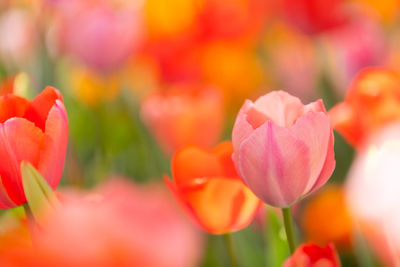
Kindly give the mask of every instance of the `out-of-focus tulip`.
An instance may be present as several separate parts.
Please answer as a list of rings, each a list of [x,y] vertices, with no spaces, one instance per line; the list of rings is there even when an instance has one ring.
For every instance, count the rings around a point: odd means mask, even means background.
[[[14,92],[14,88],[15,76],[11,76],[13,77],[9,77],[2,81],[0,85],[0,96],[3,95],[8,94],[12,94]]]
[[[316,245],[312,243],[308,243],[302,245],[298,247],[293,255],[284,262],[283,267],[339,267],[341,266],[339,258],[337,253],[333,245],[329,244],[323,248]]]
[[[322,99],[304,106],[299,99],[281,91],[274,91],[259,98],[254,102],[246,100],[237,117],[232,134],[234,150],[233,158],[240,177],[259,198],[269,205],[280,207],[287,207],[316,190],[325,184],[333,172],[335,165],[333,146],[334,140],[332,129]]]
[[[68,128],[66,112],[63,103],[61,94],[55,89],[51,87],[48,87],[31,102],[24,98],[11,94],[0,96],[0,157],[2,160],[0,164],[0,175],[1,179],[0,190],[0,209],[11,208],[26,202],[25,195],[23,189],[20,170],[20,162],[27,161],[36,167],[53,189],[57,186],[61,178],[64,162],[67,143]]]
[[[162,92],[152,95],[143,101],[141,110],[142,118],[154,135],[166,154],[170,155],[178,149],[190,145],[196,145],[210,148],[216,144],[222,131],[224,115],[223,100],[219,92],[213,87],[200,88],[197,86],[181,85],[164,92]]]
[[[347,92],[344,102],[338,104],[332,108],[329,112],[334,129],[338,131],[351,144],[359,148],[367,137],[383,126],[389,123],[400,119],[400,78],[398,74],[391,70],[386,68],[367,68],[360,72],[353,80]]]
[[[201,38],[212,39],[230,39],[245,38],[249,37],[253,38],[260,33],[263,28],[265,22],[269,11],[270,5],[261,0],[205,0],[199,15],[200,32]]]
[[[261,202],[243,183],[238,176],[234,167],[231,156],[233,152],[233,148],[231,142],[223,142],[212,150],[208,151],[199,147],[191,146],[185,148],[179,151],[174,155],[171,165],[173,177],[173,182],[165,178],[165,182],[181,203],[191,217],[206,231],[214,234],[218,234],[236,231],[243,229],[251,222],[260,206]]]
[[[118,94],[120,87],[120,83],[119,78],[117,74],[105,75],[99,75],[95,72],[88,70],[76,70],[71,72],[73,76],[71,80],[73,84],[72,86],[75,93],[78,99],[90,106],[95,106],[103,101],[110,101],[114,99]]]
[[[196,266],[202,251],[202,238],[190,225],[178,211],[171,198],[161,187],[152,186],[144,187],[134,186],[127,181],[119,180],[112,180],[102,185],[95,192],[85,195],[78,193],[65,193],[61,195],[61,207],[47,216],[40,233],[40,237],[35,242],[35,249],[21,249],[18,244],[2,248],[0,262],[3,266],[7,266],[4,262],[16,263],[10,266],[99,266],[104,267],[121,266],[177,267]]]
[[[362,68],[370,66],[378,66],[384,64],[387,59],[387,52],[388,48],[384,33],[377,21],[369,17],[363,16],[357,16],[344,25],[323,35],[322,42],[326,59],[328,73],[332,82],[338,90],[341,95],[345,92],[351,80]]]
[[[280,22],[270,25],[264,43],[265,50],[268,55],[269,70],[272,74],[273,81],[279,88],[283,88],[290,93],[297,96],[303,100],[309,99],[316,93],[317,61],[316,53],[312,43],[311,38],[290,26],[291,25]]]
[[[176,35],[181,35],[186,32],[194,29],[198,12],[202,5],[203,0],[171,0],[167,2],[160,0],[147,0],[145,4],[146,22],[150,38],[164,38]]]
[[[352,225],[343,190],[340,187],[332,186],[325,189],[307,204],[307,205],[302,216],[302,224],[308,240],[324,246],[333,241],[336,247],[346,249],[350,247],[352,234]]]
[[[400,206],[400,186],[399,173],[398,169],[400,160],[400,123],[395,123],[384,128],[376,133],[369,141],[360,152],[353,164],[349,173],[346,186],[346,195],[351,213],[356,221],[374,249],[381,257],[384,261],[386,266],[398,266],[400,262],[400,244],[399,217],[397,212]]]
[[[141,22],[140,9],[136,3],[130,3],[127,1],[122,1],[118,4],[113,4],[106,1],[96,1],[86,0],[84,1],[63,1],[56,5],[57,14],[55,24],[56,37],[60,44],[62,50],[74,56],[89,67],[101,72],[110,72],[122,66],[139,45],[142,40]]]
[[[6,64],[26,64],[35,48],[36,37],[37,38],[35,31],[35,22],[33,18],[29,13],[22,10],[15,9],[11,9],[2,13],[0,17],[0,39],[2,40],[0,43],[0,57]]]
[[[385,23],[389,24],[395,22],[397,17],[399,14],[399,1],[395,0],[386,0],[382,1],[378,0],[353,0],[353,2],[356,2],[363,11],[371,15],[375,16],[379,19]]]
[[[225,99],[231,102],[241,103],[248,96],[253,94],[260,87],[263,82],[263,72],[261,64],[252,48],[245,45],[223,42],[213,42],[207,45],[206,45],[202,54],[201,63],[202,71],[204,78],[208,83],[217,85],[223,90]]]
[[[323,32],[342,25],[346,20],[346,16],[343,9],[343,0],[322,1],[318,0],[284,0],[282,3],[283,12],[287,19],[302,30],[307,33],[313,34]]]

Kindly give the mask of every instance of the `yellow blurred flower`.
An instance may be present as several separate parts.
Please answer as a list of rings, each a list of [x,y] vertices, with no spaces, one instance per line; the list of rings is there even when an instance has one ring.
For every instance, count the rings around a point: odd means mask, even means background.
[[[146,0],[145,5],[146,22],[150,35],[156,37],[164,37],[174,35],[189,29],[193,24],[196,18],[198,9],[201,5],[202,0],[167,0],[169,1],[161,0]]]
[[[101,102],[106,101],[110,101],[114,99],[118,95],[120,87],[120,79],[118,74],[104,75],[97,74],[88,70],[79,69],[73,72],[72,81],[72,87],[75,94],[79,100],[85,103],[90,106],[95,106]]]

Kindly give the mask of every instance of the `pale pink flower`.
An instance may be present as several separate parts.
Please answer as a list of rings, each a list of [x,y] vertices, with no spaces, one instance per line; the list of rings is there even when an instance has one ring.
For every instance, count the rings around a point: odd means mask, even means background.
[[[304,106],[299,99],[281,91],[275,91],[258,98],[254,103],[247,99],[238,114],[233,130],[232,137],[234,148],[233,158],[239,174],[243,180],[258,197],[266,203],[273,206],[286,207],[291,205],[325,184],[333,172],[335,165],[333,146],[334,140],[332,128],[322,101],[322,99]]]

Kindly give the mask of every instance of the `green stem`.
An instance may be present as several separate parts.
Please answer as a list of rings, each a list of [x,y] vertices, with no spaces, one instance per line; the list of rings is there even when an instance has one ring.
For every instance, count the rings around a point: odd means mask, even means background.
[[[290,253],[293,254],[295,250],[296,246],[295,245],[295,240],[293,227],[293,223],[291,211],[291,207],[285,207],[287,208],[282,208],[282,212],[284,221],[285,231],[286,232],[287,240],[289,245]]]
[[[226,245],[230,261],[232,267],[238,267],[238,263],[234,250],[232,237],[230,233],[226,233],[225,235],[224,233],[225,241]]]

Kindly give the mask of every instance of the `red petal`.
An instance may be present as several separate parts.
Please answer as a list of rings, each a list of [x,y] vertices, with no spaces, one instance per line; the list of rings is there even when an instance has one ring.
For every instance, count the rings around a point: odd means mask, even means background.
[[[52,87],[47,86],[39,95],[38,94],[35,98],[29,105],[24,116],[27,120],[34,122],[36,126],[40,128],[44,133],[45,129],[45,126],[48,114],[50,110],[58,99],[62,101],[62,97],[58,90]]]
[[[14,95],[8,94],[1,97],[0,98],[0,123],[2,123],[9,119],[13,117],[22,117],[25,113],[29,105],[29,101],[23,98]]]
[[[56,100],[56,104],[51,109],[48,116],[45,127],[45,132],[44,143],[40,153],[40,160],[38,166],[38,170],[53,189],[57,186],[61,178],[64,165],[68,135],[68,125],[66,112],[63,104],[60,100]]]
[[[0,174],[2,182],[11,200],[18,205],[23,204],[26,200],[22,185],[20,170],[20,165],[21,161],[25,160],[36,166],[39,159],[39,150],[44,138],[43,132],[32,123],[22,118],[13,118],[8,120],[4,123],[0,124],[0,158],[2,159],[0,165]]]

